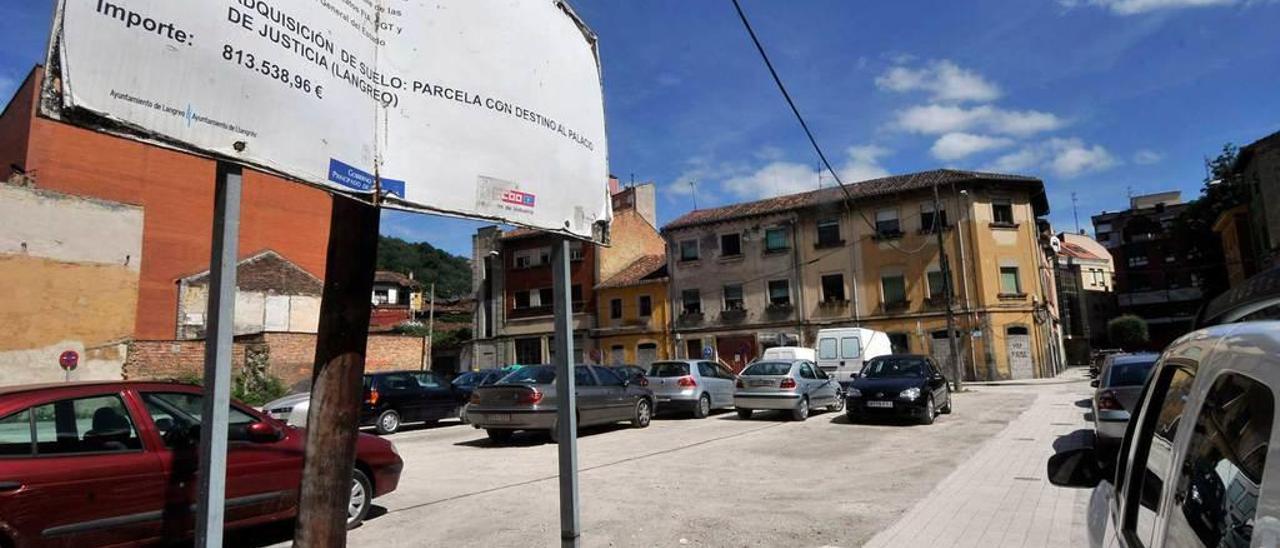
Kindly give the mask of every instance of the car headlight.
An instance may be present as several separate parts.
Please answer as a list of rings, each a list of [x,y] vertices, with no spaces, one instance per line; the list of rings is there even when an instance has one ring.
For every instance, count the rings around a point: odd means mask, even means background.
[[[904,390],[899,394],[899,398],[904,400],[913,401],[919,398],[921,393],[921,389],[917,387],[913,387]]]
[[[849,387],[846,391],[846,397],[863,397],[861,392],[858,388]]]

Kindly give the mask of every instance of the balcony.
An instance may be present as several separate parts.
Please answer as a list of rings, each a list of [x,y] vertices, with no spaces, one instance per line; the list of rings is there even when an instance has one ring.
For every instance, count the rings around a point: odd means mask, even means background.
[[[747,316],[747,310],[743,308],[724,309],[720,314],[720,321],[727,323],[734,323],[743,321]]]
[[[790,315],[794,310],[794,305],[788,302],[789,303],[772,303],[768,305],[765,310],[766,315],[775,318]]]
[[[508,317],[512,319],[532,318],[536,317],[549,316],[554,315],[554,306],[550,305],[542,305],[544,306],[515,308],[509,312]],[[583,313],[585,303],[581,301],[575,301],[572,305],[572,313]]]
[[[878,242],[883,241],[888,241],[901,239],[905,234],[900,230],[896,229],[892,230],[877,231],[872,237],[872,239]]]
[[[918,230],[918,234],[923,235],[930,235],[934,234],[940,230],[945,233],[951,230],[954,225],[948,224],[940,227],[928,226],[923,227]]]
[[[836,248],[843,247],[846,243],[844,239],[837,239],[833,240],[819,241],[814,244],[814,249],[823,249]]]
[[[910,307],[911,301],[908,299],[901,300],[882,303],[882,308],[885,314],[905,311]]]
[[[677,324],[681,327],[690,327],[700,325],[704,322],[704,314],[700,311],[684,311],[677,319]]]

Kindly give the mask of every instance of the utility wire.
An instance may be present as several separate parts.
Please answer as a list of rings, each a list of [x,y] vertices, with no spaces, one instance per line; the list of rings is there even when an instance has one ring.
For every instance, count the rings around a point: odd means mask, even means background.
[[[851,193],[834,168],[823,151],[773,65],[744,12],[738,0],[731,0],[742,23],[776,84],[825,168],[831,173],[838,187],[842,190],[846,200],[846,204],[849,209],[859,215],[869,227],[876,230],[876,224],[866,217],[866,213],[853,206],[854,199]],[[898,251],[907,254],[913,254],[921,252],[924,248],[929,246],[929,241],[914,250],[904,250],[891,240],[884,240],[892,247]],[[935,224],[937,216],[935,212]]]

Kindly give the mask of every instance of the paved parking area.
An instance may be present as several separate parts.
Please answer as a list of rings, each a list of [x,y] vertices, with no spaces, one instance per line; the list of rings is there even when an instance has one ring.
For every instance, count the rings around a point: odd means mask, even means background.
[[[1086,426],[1077,402],[1088,395],[1088,385],[1082,380],[1069,384],[979,386],[955,397],[956,412],[927,427],[907,424],[849,424],[842,414],[816,414],[803,424],[786,421],[779,415],[761,415],[746,422],[727,412],[702,420],[663,417],[642,431],[624,426],[590,429],[579,439],[583,546],[978,546],[1082,546],[1085,492],[1053,488],[1044,480],[1044,464],[1058,435]],[[558,546],[557,446],[536,435],[519,436],[511,446],[493,446],[481,431],[451,422],[430,428],[414,427],[392,436],[407,463],[398,492],[377,500],[370,520],[349,535],[349,546]],[[288,528],[282,528],[275,540],[288,539]]]

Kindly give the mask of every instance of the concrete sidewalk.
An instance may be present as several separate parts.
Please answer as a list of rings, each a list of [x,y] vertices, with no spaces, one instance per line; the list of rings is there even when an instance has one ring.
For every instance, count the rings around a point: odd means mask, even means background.
[[[1086,369],[1070,370],[1054,382],[1012,385],[976,386],[974,391],[1036,394],[1035,403],[985,444],[897,522],[871,539],[866,547],[924,547],[937,548],[947,546],[1078,547],[1087,545],[1085,513],[1090,492],[1086,490],[1058,488],[1046,481],[1046,461],[1054,452],[1053,444],[1058,438],[1092,426],[1083,419],[1089,408],[1076,403],[1091,397]],[[1078,378],[1069,382],[1062,382],[1067,374]]]

